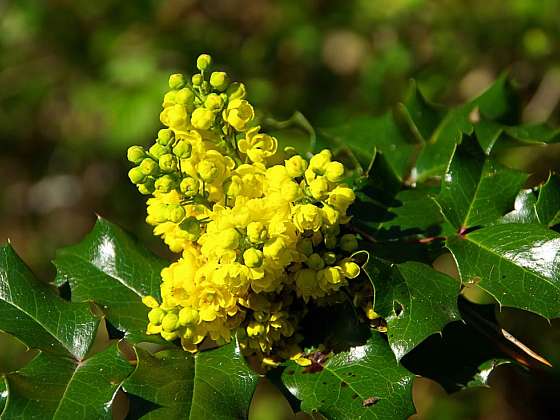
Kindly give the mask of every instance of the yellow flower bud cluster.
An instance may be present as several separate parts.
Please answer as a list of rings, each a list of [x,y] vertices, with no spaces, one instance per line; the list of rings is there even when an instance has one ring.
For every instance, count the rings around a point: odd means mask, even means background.
[[[162,237],[172,251],[181,254],[180,258],[162,271],[161,302],[150,296],[144,297],[144,303],[150,308],[147,334],[159,334],[166,340],[179,339],[186,350],[196,351],[199,344],[207,337],[220,343],[228,342],[236,332],[246,353],[259,355],[263,360],[274,353],[286,357],[298,353],[298,324],[304,314],[305,303],[334,295],[360,274],[360,268],[350,257],[358,246],[357,237],[343,231],[350,218],[347,212],[355,197],[352,189],[343,183],[345,169],[326,149],[307,160],[299,155],[289,155],[283,162],[276,138],[260,131],[253,108],[245,98],[244,84],[232,82],[225,72],[209,72],[212,61],[209,55],[201,55],[196,62],[200,72],[188,79],[180,74],[171,75],[162,106],[161,121],[167,128],[160,130],[156,141],[148,150],[136,145],[128,150],[128,159],[136,165],[128,174],[141,193],[151,195],[147,202],[147,222],[154,226],[154,234]]]

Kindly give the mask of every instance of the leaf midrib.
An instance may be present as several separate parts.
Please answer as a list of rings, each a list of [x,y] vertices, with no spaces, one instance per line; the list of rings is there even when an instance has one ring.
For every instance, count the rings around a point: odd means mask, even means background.
[[[501,255],[493,250],[474,240],[470,236],[465,236],[464,239],[469,241],[475,245],[479,246],[482,249],[493,255],[494,255],[500,259],[505,261],[513,265],[521,270],[542,280],[549,284],[559,291],[560,291],[560,286],[549,280],[541,274],[530,270],[522,266],[517,264]]]
[[[139,291],[126,282],[123,278],[108,273],[93,263],[88,259],[81,256],[80,254],[71,252],[72,250],[65,249],[67,250],[61,250],[61,254],[64,258],[65,254],[67,256],[76,258],[84,263],[94,268],[100,273],[108,277],[116,280],[126,288],[132,291],[141,298],[145,296],[145,294]]]

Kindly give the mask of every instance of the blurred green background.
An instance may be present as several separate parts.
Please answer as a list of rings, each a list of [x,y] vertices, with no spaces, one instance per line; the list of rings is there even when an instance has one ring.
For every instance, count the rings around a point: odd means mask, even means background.
[[[134,232],[156,252],[163,250],[144,222],[144,200],[127,180],[126,147],[150,142],[159,127],[159,109],[169,73],[190,71],[197,55],[206,51],[238,80],[246,81],[250,100],[265,114],[282,120],[298,109],[317,127],[338,123],[354,115],[380,113],[396,103],[406,91],[410,78],[415,78],[427,97],[451,105],[476,96],[504,70],[509,70],[524,99],[524,121],[559,121],[560,79],[560,0],[336,0],[138,0],[132,1],[0,0],[0,221],[0,241],[10,237],[14,246],[41,279],[52,279],[55,271],[50,262],[57,248],[78,241],[93,225],[96,212]],[[539,399],[528,391],[526,407],[520,407],[511,389],[525,379],[509,371],[496,377],[496,390],[479,390],[449,397],[430,381],[420,381],[415,393],[421,419],[528,419]],[[541,319],[524,316],[525,322],[515,324],[519,318],[505,311],[503,317],[519,335],[549,357],[557,356],[560,333]],[[276,420],[293,417],[286,403],[265,385],[254,402],[253,419]],[[521,149],[510,158],[520,165],[558,166],[557,154],[548,155],[549,162],[529,149]],[[9,369],[20,349],[5,336],[0,342],[0,370]]]

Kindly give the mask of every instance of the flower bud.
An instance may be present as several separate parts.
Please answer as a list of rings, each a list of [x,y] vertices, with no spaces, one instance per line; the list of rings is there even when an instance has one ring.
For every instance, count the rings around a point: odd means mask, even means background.
[[[183,88],[186,82],[185,78],[183,74],[172,74],[169,78],[169,86],[170,88],[175,90]]]
[[[191,117],[191,124],[197,129],[203,130],[207,130],[211,128],[211,127],[214,122],[215,114],[208,109],[204,108],[198,108],[194,110],[194,111]]]
[[[147,327],[146,332],[148,335],[156,334],[160,334],[161,332],[161,325],[156,325],[152,323],[148,323]]]
[[[289,176],[293,178],[299,177],[303,175],[308,165],[307,161],[300,156],[296,155],[285,161],[286,170]]]
[[[339,267],[341,268],[342,272],[346,278],[353,279],[357,277],[360,273],[360,267],[355,262],[348,260],[344,260],[339,263]]]
[[[263,261],[263,252],[254,248],[249,248],[244,252],[243,256],[244,262],[246,266],[252,268],[256,268],[261,266]]]
[[[176,179],[173,177],[169,175],[164,175],[155,181],[155,187],[157,191],[165,193],[169,192],[175,188],[177,184]]]
[[[341,181],[344,177],[344,172],[345,172],[343,164],[334,160],[333,162],[330,162],[326,165],[324,173],[329,182],[337,183]]]
[[[340,239],[340,248],[344,251],[348,252],[352,252],[356,250],[358,247],[358,242],[356,236],[352,234],[344,234]]]
[[[209,68],[212,62],[212,59],[210,55],[206,54],[202,54],[197,58],[196,63],[197,68],[201,71],[203,71]]]
[[[189,88],[185,87],[176,92],[174,100],[175,100],[175,103],[187,106],[193,104],[194,99],[194,95],[193,91]]]
[[[160,202],[156,202],[148,206],[147,210],[148,214],[153,222],[158,223],[162,223],[167,221],[168,211],[168,205]]]
[[[210,85],[219,91],[225,91],[229,84],[229,76],[224,72],[213,72],[210,77]]]
[[[184,129],[186,127],[188,120],[188,115],[186,107],[183,105],[176,104],[171,107],[167,108],[166,120],[169,127],[180,129]]]
[[[172,154],[163,154],[159,159],[159,165],[160,169],[164,172],[174,172],[177,168],[177,164],[175,156]]]
[[[174,134],[173,130],[169,129],[162,129],[158,131],[157,142],[158,143],[163,146],[167,146],[174,141]]]
[[[199,86],[202,84],[203,80],[203,78],[201,74],[194,74],[191,80],[193,85],[195,86]]]
[[[180,224],[180,228],[187,234],[187,239],[191,241],[195,241],[199,238],[201,233],[200,222],[194,217],[188,217]]]
[[[158,307],[159,308],[154,308],[149,311],[148,316],[149,321],[155,325],[160,325],[165,315],[164,311]]]
[[[145,182],[146,178],[146,176],[140,167],[135,167],[131,169],[130,169],[128,173],[128,176],[130,180],[133,184],[141,184]]]
[[[244,84],[239,82],[234,82],[227,88],[226,92],[227,96],[231,102],[236,99],[241,99],[245,98],[246,94],[246,89]]]
[[[178,158],[182,159],[186,159],[190,157],[192,152],[192,146],[189,142],[184,140],[180,140],[173,148],[173,154],[175,154]]]
[[[170,221],[174,223],[178,223],[184,218],[186,214],[184,209],[182,206],[178,205],[170,205],[167,207],[167,211],[166,218]]]
[[[324,268],[325,264],[324,260],[322,259],[320,255],[316,253],[312,253],[307,259],[305,263],[310,268],[315,270],[319,270],[323,268]]]
[[[152,179],[146,179],[144,183],[137,186],[140,193],[144,195],[149,195],[154,193],[155,189],[154,180]]]
[[[162,326],[162,329],[165,331],[170,332],[174,331],[178,326],[178,317],[175,313],[169,312],[163,318],[161,322]]]
[[[180,184],[180,189],[183,194],[188,198],[191,198],[198,194],[199,184],[198,186],[198,181],[191,177],[187,177],[182,180]]]
[[[326,249],[335,249],[336,247],[337,239],[335,235],[326,235],[324,239]]]
[[[206,108],[214,112],[219,111],[223,108],[224,104],[224,100],[221,96],[214,93],[210,93],[207,97],[204,104],[205,108]]]
[[[171,341],[175,340],[178,336],[178,335],[177,331],[167,332],[169,331],[161,331],[161,333],[160,333],[162,337],[163,338],[167,341]]]
[[[313,252],[314,251],[313,247],[313,243],[311,239],[312,238],[301,238],[297,244],[297,250],[307,256],[310,256]]]
[[[336,261],[337,257],[335,253],[333,252],[325,252],[323,255],[323,260],[325,261],[326,265],[333,265]]]
[[[194,325],[198,323],[199,319],[199,315],[197,310],[187,307],[185,307],[180,310],[179,315],[179,324],[183,326],[192,325]]]
[[[176,104],[175,100],[177,91],[173,90],[171,90],[165,94],[163,99],[162,106],[164,109],[172,106]]]
[[[157,159],[164,154],[169,153],[169,148],[165,147],[158,143],[156,143],[150,147],[148,151],[148,153]]]
[[[144,149],[140,146],[131,146],[127,151],[127,159],[131,162],[135,164],[139,164],[145,156],[145,154]]]
[[[317,272],[317,278],[321,286],[328,285],[326,284],[337,285],[342,283],[343,279],[342,274],[339,268],[335,267],[327,267]]]
[[[139,167],[143,174],[147,176],[153,176],[158,174],[159,172],[159,166],[153,159],[149,158],[146,158],[140,163]]]

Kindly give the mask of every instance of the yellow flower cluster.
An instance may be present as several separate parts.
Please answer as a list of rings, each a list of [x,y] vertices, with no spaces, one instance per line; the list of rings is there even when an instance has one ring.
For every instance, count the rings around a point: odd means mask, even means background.
[[[344,184],[345,169],[326,149],[308,159],[289,151],[279,151],[277,139],[259,130],[252,105],[245,98],[245,86],[240,83],[231,83],[225,72],[208,72],[212,59],[206,54],[197,59],[198,72],[188,81],[182,74],[171,75],[169,82],[170,90],[165,94],[160,119],[167,128],[160,130],[156,142],[147,150],[135,145],[128,150],[128,159],[136,165],[128,175],[142,194],[152,195],[147,202],[147,222],[154,226],[154,234],[162,237],[172,251],[181,254],[181,258],[162,271],[161,302],[148,295],[143,300],[150,308],[147,334],[159,334],[166,340],[180,339],[184,349],[194,352],[206,337],[221,343],[229,341],[236,332],[246,352],[255,353],[264,358],[274,353],[287,357],[297,353],[298,324],[305,312],[305,304],[336,293],[361,271],[350,255],[359,247],[356,237],[340,230],[350,219],[347,212],[355,197],[353,190]]]

